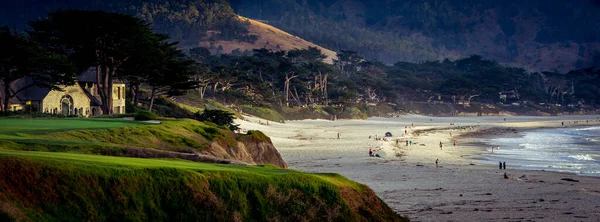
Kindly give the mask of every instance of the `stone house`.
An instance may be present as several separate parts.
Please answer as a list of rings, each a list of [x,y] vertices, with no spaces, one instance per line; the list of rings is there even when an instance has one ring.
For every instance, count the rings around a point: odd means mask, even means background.
[[[38,112],[69,115],[76,115],[85,117],[102,115],[102,101],[99,95],[96,83],[96,72],[95,68],[91,68],[77,76],[77,81],[75,85],[61,87],[61,90],[52,90],[40,87],[30,87],[24,90],[11,99],[10,109],[14,111],[21,110],[31,110],[31,112]],[[113,100],[111,107],[114,114],[120,114],[125,113],[125,84],[119,81],[115,81],[112,86]],[[18,89],[30,84],[32,80],[27,78],[23,78],[13,82],[12,89]]]

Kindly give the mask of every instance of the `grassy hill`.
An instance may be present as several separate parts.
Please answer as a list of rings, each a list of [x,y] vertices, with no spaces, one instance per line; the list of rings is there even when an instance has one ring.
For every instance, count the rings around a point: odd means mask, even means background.
[[[158,124],[143,123],[125,120],[105,119],[14,119],[0,118],[0,125],[7,126],[0,128],[0,148],[17,150],[63,152],[153,158],[175,158],[205,162],[264,164],[270,164],[280,167],[285,167],[285,163],[269,139],[260,139],[263,133],[257,132],[250,134],[236,134],[224,127],[189,119],[165,120]]]
[[[173,160],[144,159],[64,153],[32,152],[0,150],[0,220],[63,221],[81,220],[90,221],[182,221],[197,220],[206,221],[289,220],[398,221],[403,220],[388,207],[366,186],[350,181],[336,174],[311,174],[265,166],[245,166],[212,164]]]
[[[248,35],[253,35],[257,37],[257,40],[253,42],[248,42],[233,40],[222,40],[214,41],[209,39],[220,32],[210,31],[208,36],[202,39],[198,45],[187,45],[187,47],[200,46],[208,48],[214,53],[218,50],[218,52],[228,54],[235,50],[239,50],[240,52],[249,51],[262,48],[270,49],[276,51],[281,50],[288,51],[294,49],[305,49],[309,47],[316,47],[321,50],[321,52],[327,56],[324,62],[331,64],[333,63],[332,59],[337,59],[337,53],[329,49],[324,48],[313,43],[305,40],[297,36],[288,33],[270,25],[259,21],[239,16],[238,17],[240,20],[249,22]]]

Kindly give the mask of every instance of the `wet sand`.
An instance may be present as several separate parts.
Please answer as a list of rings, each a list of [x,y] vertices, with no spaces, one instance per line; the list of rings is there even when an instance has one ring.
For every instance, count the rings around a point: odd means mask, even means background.
[[[417,116],[403,116],[394,119],[376,118],[365,120],[345,120],[341,121],[313,120],[291,121],[283,123],[258,124],[259,119],[247,116],[246,121],[238,121],[242,128],[261,130],[269,136],[290,168],[308,172],[334,172],[369,186],[393,209],[415,221],[596,221],[600,219],[600,178],[552,172],[520,170],[511,169],[509,162],[506,170],[499,170],[497,165],[482,165],[476,160],[482,152],[490,152],[488,147],[480,142],[480,137],[509,136],[518,136],[523,130],[547,127],[561,127],[561,121],[570,127],[577,125],[600,125],[595,116],[539,117],[507,117],[506,121],[501,117],[458,117],[436,118]],[[383,137],[387,131],[393,134],[388,141],[369,139],[369,135]],[[384,158],[368,157],[369,148],[375,149]],[[406,139],[413,142],[413,146],[406,146]],[[444,143],[443,150],[438,147],[440,142]],[[435,159],[439,159],[439,167],[435,166]],[[463,128],[474,128],[466,130],[457,129],[459,125]],[[457,140],[457,146],[452,145],[452,140]],[[510,178],[505,180],[504,173]],[[587,124],[584,120],[593,120]],[[342,138],[337,139],[338,132]]]

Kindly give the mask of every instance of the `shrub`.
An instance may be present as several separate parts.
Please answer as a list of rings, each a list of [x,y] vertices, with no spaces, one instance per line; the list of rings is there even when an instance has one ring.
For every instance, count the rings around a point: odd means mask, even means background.
[[[158,117],[157,115],[151,112],[147,111],[140,111],[135,114],[134,119],[140,121],[152,120],[156,120]]]
[[[202,121],[206,121],[214,123],[220,126],[225,126],[229,128],[230,130],[234,131],[238,129],[238,125],[233,124],[233,119],[234,121],[235,117],[232,113],[226,111],[205,109],[202,113],[198,112],[194,115],[196,120]]]

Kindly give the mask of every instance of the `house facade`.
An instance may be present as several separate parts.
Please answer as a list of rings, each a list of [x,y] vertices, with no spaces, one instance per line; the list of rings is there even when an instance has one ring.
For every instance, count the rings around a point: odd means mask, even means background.
[[[54,90],[38,87],[30,87],[17,94],[11,101],[10,108],[12,111],[23,110],[29,110],[32,112],[39,112],[55,114],[74,115],[85,117],[96,116],[102,115],[103,113],[101,108],[102,104],[96,83],[96,75],[95,68],[91,68],[77,76],[77,84],[70,86],[61,87],[61,90]],[[125,84],[121,82],[115,81],[112,87],[113,100],[111,106],[111,108],[114,114],[120,114],[125,113]],[[32,80],[24,78],[18,80],[13,83],[12,88],[16,90],[31,83]]]

